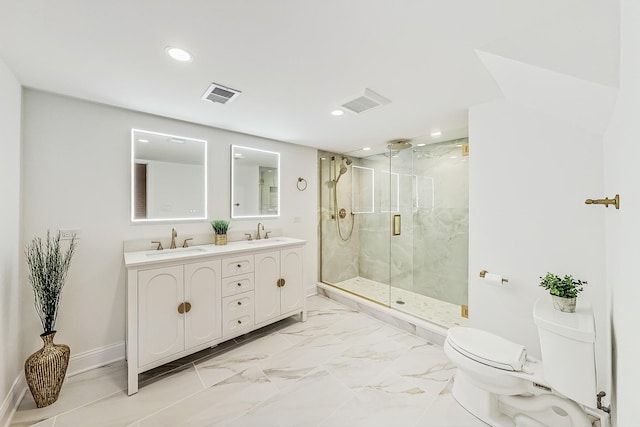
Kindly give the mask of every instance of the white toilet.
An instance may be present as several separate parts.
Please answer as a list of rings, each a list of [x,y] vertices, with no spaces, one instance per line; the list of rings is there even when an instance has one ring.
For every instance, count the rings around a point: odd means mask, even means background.
[[[576,313],[564,313],[554,309],[549,298],[541,298],[535,303],[533,314],[539,333],[542,361],[530,357],[523,346],[487,332],[473,328],[457,327],[451,328],[448,332],[444,347],[445,353],[458,369],[454,379],[452,394],[459,404],[475,416],[491,426],[549,427],[590,426],[596,418],[586,413],[594,415],[598,412],[588,408],[597,408],[595,357],[594,351],[595,335],[593,312],[590,307],[578,306]],[[602,425],[608,424],[600,415]]]

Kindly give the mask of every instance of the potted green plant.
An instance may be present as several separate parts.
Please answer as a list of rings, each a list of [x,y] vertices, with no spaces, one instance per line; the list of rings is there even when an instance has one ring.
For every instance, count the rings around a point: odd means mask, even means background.
[[[561,311],[571,313],[575,312],[576,300],[579,293],[583,291],[583,286],[587,284],[587,281],[576,279],[571,275],[566,275],[562,278],[554,274],[548,272],[544,277],[540,277],[541,281],[539,285],[550,292],[552,299],[554,308]]]
[[[215,234],[215,239],[214,243],[217,245],[227,245],[227,233],[229,226],[229,221],[223,220],[213,220],[211,224]]]
[[[29,357],[25,363],[25,377],[37,407],[43,407],[54,403],[57,399],[65,377],[71,351],[67,345],[52,343],[56,333],[55,327],[60,302],[61,292],[66,280],[68,271],[76,246],[76,238],[74,234],[66,251],[62,248],[60,231],[53,238],[47,230],[46,241],[36,236],[26,248],[25,255],[28,266],[29,280],[32,286],[34,294],[34,305],[43,327],[43,333],[40,335],[44,343],[43,347]]]

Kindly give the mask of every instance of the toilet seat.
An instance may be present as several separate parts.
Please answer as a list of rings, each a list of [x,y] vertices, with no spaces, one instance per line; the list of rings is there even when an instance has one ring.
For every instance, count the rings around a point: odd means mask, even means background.
[[[525,363],[527,354],[524,346],[517,344],[498,336],[482,330],[463,327],[454,327],[449,329],[447,336],[447,340],[452,348],[467,357],[483,364],[503,370],[510,371],[521,372]]]

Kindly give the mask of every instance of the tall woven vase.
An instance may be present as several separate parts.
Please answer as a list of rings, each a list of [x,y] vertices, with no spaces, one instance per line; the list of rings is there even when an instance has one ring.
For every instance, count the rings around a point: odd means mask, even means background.
[[[66,373],[70,356],[70,347],[64,344],[54,344],[53,342],[56,332],[40,335],[44,343],[42,348],[31,355],[25,362],[25,374],[26,380],[37,407],[40,408],[47,406],[55,402],[58,398]]]

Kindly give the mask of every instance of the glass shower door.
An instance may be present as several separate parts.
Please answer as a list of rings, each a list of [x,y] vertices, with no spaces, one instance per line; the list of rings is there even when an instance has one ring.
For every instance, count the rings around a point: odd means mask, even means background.
[[[390,306],[403,311],[411,311],[416,299],[412,298],[413,282],[414,237],[413,239],[414,221],[413,209],[415,201],[415,177],[413,173],[412,147],[407,144],[390,144],[389,155],[388,192],[389,192],[388,219],[390,225],[389,242],[389,296]]]

